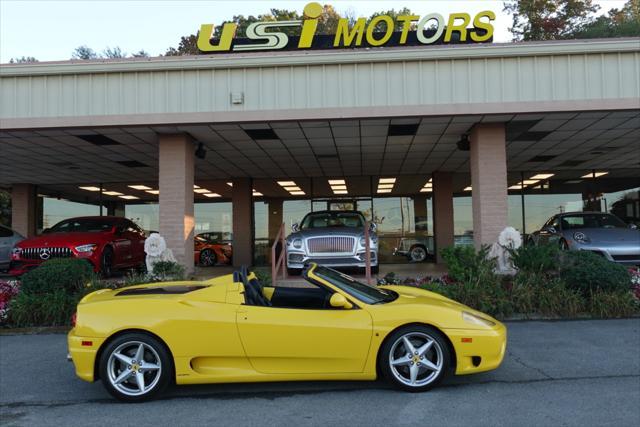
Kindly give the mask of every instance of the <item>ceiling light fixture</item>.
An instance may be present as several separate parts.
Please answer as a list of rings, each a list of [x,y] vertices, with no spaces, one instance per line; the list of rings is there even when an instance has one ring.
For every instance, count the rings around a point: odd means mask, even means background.
[[[88,191],[97,192],[101,190],[100,187],[90,186],[81,186],[78,188]]]
[[[346,183],[344,179],[340,179],[336,180],[328,180],[329,185],[345,185]]]
[[[291,191],[290,194],[293,195],[305,195],[305,192],[303,191]]]
[[[252,195],[255,197],[263,196],[263,194],[259,192],[254,189]]]
[[[151,194],[155,195],[159,195],[159,190],[145,190],[145,192]]]
[[[379,184],[395,184],[397,178],[380,178],[379,180]]]
[[[210,198],[221,197],[221,195],[217,193],[204,193],[206,194],[202,194],[206,197]]]
[[[465,187],[463,191],[472,191],[472,186],[467,186],[469,187]]]
[[[233,187],[233,182],[227,182],[226,184],[231,187]]]
[[[293,181],[277,181],[278,184],[283,187],[295,186],[297,184]]]
[[[128,185],[128,187],[137,190],[151,190],[152,188],[145,185]]]
[[[535,180],[544,180],[549,178],[555,175],[556,174],[550,173],[544,173],[540,174],[537,174],[530,178],[530,179]]]
[[[591,172],[582,176],[582,178],[595,178],[603,176],[608,174],[610,172],[603,171],[599,171],[601,172]]]
[[[131,195],[121,195],[117,197],[128,200],[140,199],[138,197]]]
[[[210,190],[202,188],[198,188],[200,189],[194,189],[194,192],[199,194],[203,194],[210,193]]]
[[[105,195],[112,196],[119,196],[123,195],[123,193],[115,191],[103,191],[104,196]]]

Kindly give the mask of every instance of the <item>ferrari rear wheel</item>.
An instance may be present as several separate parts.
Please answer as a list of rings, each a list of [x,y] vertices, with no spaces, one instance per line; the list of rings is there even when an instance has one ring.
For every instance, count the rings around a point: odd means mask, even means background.
[[[214,266],[217,262],[217,258],[215,252],[210,249],[205,249],[201,251],[200,256],[200,265],[205,267]]]
[[[450,353],[445,339],[440,332],[433,328],[425,326],[416,325],[403,328],[393,333],[386,341],[381,350],[380,360],[380,368],[386,379],[398,388],[408,391],[417,392],[428,390],[440,382],[448,371],[450,363]]]
[[[172,371],[171,359],[163,344],[151,336],[139,333],[129,333],[121,336],[112,341],[102,353],[99,366],[100,376],[107,391],[116,398],[125,402],[139,402],[149,400],[158,394],[169,384]]]

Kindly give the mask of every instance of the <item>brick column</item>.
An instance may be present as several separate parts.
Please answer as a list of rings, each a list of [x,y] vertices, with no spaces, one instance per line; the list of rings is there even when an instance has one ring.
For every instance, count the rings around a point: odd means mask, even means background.
[[[11,192],[12,220],[12,226],[13,230],[26,237],[31,237],[36,235],[36,189],[34,185],[30,184],[13,184]]]
[[[232,200],[233,222],[233,263],[236,267],[244,265],[249,266],[253,264],[254,228],[254,222],[252,192],[252,180],[249,178],[237,178],[233,180]]]
[[[194,269],[194,194],[193,190],[194,180],[194,145],[189,136],[182,134],[161,134],[159,140],[159,232],[165,238],[168,247],[172,250],[176,260],[184,266],[187,273],[192,273]]]
[[[443,248],[454,246],[454,224],[453,201],[453,191],[452,174],[448,172],[435,172],[433,175],[433,205],[434,227],[436,258],[437,263],[443,262],[440,252]]]
[[[507,199],[507,176],[505,126],[500,123],[489,123],[475,126],[471,132],[470,155],[474,240],[477,249],[484,244],[491,244],[497,241],[498,235],[508,224],[507,216],[508,212]]]

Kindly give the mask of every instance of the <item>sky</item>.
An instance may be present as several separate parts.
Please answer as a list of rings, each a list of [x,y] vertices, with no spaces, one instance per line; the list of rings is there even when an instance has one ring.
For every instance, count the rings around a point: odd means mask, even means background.
[[[0,63],[7,63],[12,58],[30,56],[42,61],[63,60],[70,59],[73,49],[81,45],[86,45],[99,52],[108,47],[119,47],[129,54],[143,49],[152,56],[163,54],[169,47],[178,45],[181,36],[195,34],[203,22],[216,24],[240,14],[246,15],[266,13],[271,8],[297,9],[300,13],[308,1],[290,0],[255,1],[191,0],[113,0],[109,1],[91,0],[70,0],[66,1],[46,0],[0,0]],[[494,42],[507,42],[512,39],[508,29],[512,18],[503,11],[503,0],[449,0],[445,1],[427,0],[418,1],[360,0],[319,1],[330,4],[339,12],[352,11],[357,16],[368,16],[377,11],[407,7],[420,16],[436,12],[445,16],[453,12],[466,12],[473,15],[481,10],[493,10],[496,14]],[[612,8],[621,8],[625,0],[595,0],[601,7],[601,14]]]

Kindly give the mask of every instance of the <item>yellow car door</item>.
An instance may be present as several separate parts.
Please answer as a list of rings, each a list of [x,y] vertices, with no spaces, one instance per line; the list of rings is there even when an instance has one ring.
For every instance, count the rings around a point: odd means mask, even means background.
[[[262,373],[287,374],[302,373],[355,373],[362,372],[368,355],[372,333],[372,319],[365,309],[300,309],[241,305],[238,310],[237,322],[242,344],[253,368]]]

